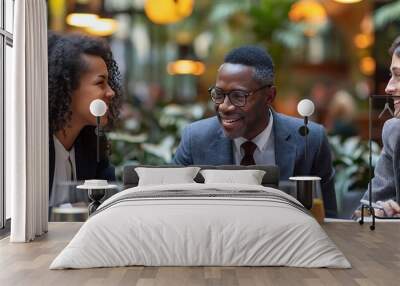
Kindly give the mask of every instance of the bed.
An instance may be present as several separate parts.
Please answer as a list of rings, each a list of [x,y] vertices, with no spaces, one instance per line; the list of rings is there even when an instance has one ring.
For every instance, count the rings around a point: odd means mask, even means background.
[[[50,269],[109,267],[136,265],[153,266],[276,266],[350,268],[350,264],[312,216],[297,200],[278,189],[279,170],[273,166],[240,167],[234,166],[196,166],[201,172],[192,173],[192,182],[175,181],[172,175],[165,175],[166,169],[154,168],[152,176],[146,178],[151,184],[140,184],[138,173],[143,170],[147,172],[152,168],[134,167],[130,166],[124,169],[124,180],[125,190],[106,200],[86,222],[72,240],[50,265]],[[254,184],[240,176],[257,168],[257,180],[262,184]],[[227,182],[213,181],[217,169],[229,174]],[[146,177],[141,175],[141,180],[145,183]],[[156,177],[154,171],[161,171]],[[176,167],[173,172],[183,168]]]

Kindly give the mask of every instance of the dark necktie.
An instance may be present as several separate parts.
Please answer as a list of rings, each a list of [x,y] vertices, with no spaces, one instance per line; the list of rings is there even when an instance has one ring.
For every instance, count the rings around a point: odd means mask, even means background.
[[[243,149],[245,153],[245,154],[240,163],[240,165],[248,166],[249,165],[255,165],[255,161],[253,155],[257,145],[251,141],[246,141],[248,142],[244,142],[241,146]]]

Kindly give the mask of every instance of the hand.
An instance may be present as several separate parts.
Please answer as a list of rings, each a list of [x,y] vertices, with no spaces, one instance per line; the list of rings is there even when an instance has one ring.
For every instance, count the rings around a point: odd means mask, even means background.
[[[384,208],[382,209],[375,208],[375,215],[378,216],[385,217],[383,216],[390,217],[400,217],[400,207],[398,203],[393,200],[390,200],[386,201],[377,201],[376,204]]]

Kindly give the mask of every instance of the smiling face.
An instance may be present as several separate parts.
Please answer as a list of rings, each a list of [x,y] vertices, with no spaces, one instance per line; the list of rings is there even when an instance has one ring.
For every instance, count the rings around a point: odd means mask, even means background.
[[[89,106],[92,101],[96,99],[101,99],[109,106],[112,98],[115,94],[115,93],[108,84],[108,70],[105,62],[101,57],[83,54],[82,59],[86,65],[86,71],[82,73],[78,87],[73,91],[71,108],[73,120],[78,121],[82,126],[91,125],[96,125],[96,118],[90,112]],[[102,126],[106,125],[108,122],[108,112],[106,115],[102,116],[100,122]]]
[[[275,88],[272,86],[260,90],[252,94],[246,98],[246,105],[242,107],[234,106],[226,95],[223,103],[214,105],[220,122],[223,128],[225,135],[231,139],[242,137],[251,140],[264,130],[268,124],[269,117],[268,110],[269,106],[272,102],[275,96]],[[253,68],[245,65],[238,64],[225,63],[220,68],[217,76],[216,87],[222,90],[226,93],[235,90],[242,90],[246,92],[251,92],[261,87],[259,83],[254,80],[253,75]]]
[[[386,87],[385,91],[387,94],[400,96],[400,57],[394,53],[393,52],[391,67],[390,66],[391,77]],[[395,114],[399,115],[400,111],[400,97],[394,99],[395,113]]]

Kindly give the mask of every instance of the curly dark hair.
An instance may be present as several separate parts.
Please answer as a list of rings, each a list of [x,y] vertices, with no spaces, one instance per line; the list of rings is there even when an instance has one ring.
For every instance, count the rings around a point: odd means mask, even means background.
[[[109,113],[108,127],[112,127],[119,115],[119,110],[122,100],[121,76],[111,51],[107,43],[99,38],[95,38],[78,34],[64,35],[60,35],[50,31],[48,35],[48,79],[49,113],[49,123],[50,135],[58,131],[64,129],[71,118],[72,114],[71,108],[72,96],[73,91],[78,88],[81,76],[88,68],[86,63],[82,58],[82,54],[97,56],[101,57],[105,62],[108,70],[109,76],[108,82],[115,94],[109,106]]]

